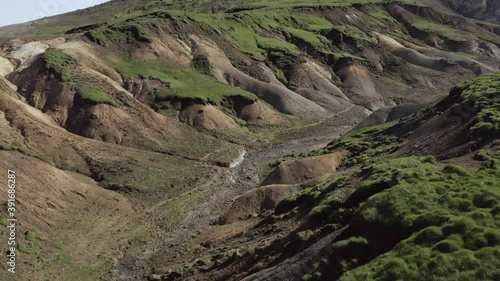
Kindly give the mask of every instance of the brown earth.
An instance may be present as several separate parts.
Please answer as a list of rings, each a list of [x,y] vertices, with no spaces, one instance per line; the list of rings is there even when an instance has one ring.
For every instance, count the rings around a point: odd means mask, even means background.
[[[319,156],[309,157],[304,159],[287,161],[282,163],[274,170],[270,173],[262,183],[263,186],[274,184],[296,184],[328,174],[333,173],[342,163],[347,158],[348,152],[346,151],[341,151]]]

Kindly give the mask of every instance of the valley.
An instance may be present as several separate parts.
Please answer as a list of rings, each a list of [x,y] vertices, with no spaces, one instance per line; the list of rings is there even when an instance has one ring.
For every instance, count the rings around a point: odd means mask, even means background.
[[[18,218],[17,280],[105,281],[160,280],[302,280],[309,281],[332,280],[498,280],[500,276],[500,152],[500,24],[495,1],[402,0],[240,1],[210,0],[181,1],[161,0],[114,0],[98,6],[0,29],[0,170],[16,169]],[[0,225],[7,225],[7,189],[0,189]],[[1,230],[0,241],[6,241],[9,232]],[[15,280],[2,273],[0,280]],[[8,268],[2,257],[1,270]]]

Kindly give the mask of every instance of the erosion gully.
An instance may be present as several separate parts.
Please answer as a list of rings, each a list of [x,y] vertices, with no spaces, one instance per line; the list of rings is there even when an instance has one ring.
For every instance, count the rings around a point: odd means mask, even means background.
[[[290,138],[285,141],[256,148],[243,148],[238,158],[233,161],[229,168],[220,168],[218,177],[214,177],[210,182],[203,184],[202,188],[207,188],[211,190],[209,198],[204,199],[204,203],[193,207],[174,230],[169,233],[163,233],[154,238],[152,243],[134,252],[126,252],[124,256],[117,260],[117,279],[123,281],[148,280],[148,276],[144,276],[144,268],[150,258],[159,251],[168,247],[174,252],[176,248],[171,246],[189,242],[191,234],[201,231],[219,218],[229,207],[236,197],[260,185],[259,171],[266,165],[287,155],[297,153],[308,152],[325,146],[333,139],[337,138],[347,131],[348,126],[331,128],[324,130],[314,130],[314,134],[308,136],[294,139]],[[194,192],[201,192],[200,187],[196,187]]]

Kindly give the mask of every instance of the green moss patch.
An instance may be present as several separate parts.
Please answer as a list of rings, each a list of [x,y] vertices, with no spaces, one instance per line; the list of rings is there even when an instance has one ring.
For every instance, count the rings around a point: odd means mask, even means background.
[[[143,26],[139,24],[117,24],[115,25],[110,25],[102,26],[89,30],[85,34],[90,40],[104,47],[108,47],[110,42],[121,43],[133,43],[137,41],[140,42],[152,43],[152,37],[148,29]]]
[[[326,223],[338,223],[348,226],[348,236],[332,245],[331,257],[323,260],[312,274],[328,281],[334,271],[343,280],[494,280],[498,277],[500,261],[500,167],[496,165],[488,165],[475,172],[470,172],[459,166],[453,165],[440,165],[432,156],[398,158],[366,167],[359,176],[363,179],[355,185],[359,187],[344,202],[336,191],[340,187],[352,185],[354,179],[344,177],[315,186],[296,193],[280,204],[282,208],[285,204],[310,208],[309,219],[318,222],[317,218]],[[500,160],[500,151],[490,155],[494,162]],[[345,211],[351,209],[358,204],[355,212]]]
[[[484,167],[475,173],[465,173],[461,172],[450,177],[450,167],[442,168],[436,164],[422,162],[418,164],[414,158],[408,158],[410,165],[401,165],[404,158],[376,166],[379,172],[374,173],[363,183],[375,181],[379,174],[385,174],[388,168],[398,170],[400,179],[395,186],[373,196],[360,208],[355,216],[356,224],[362,229],[369,229],[373,233],[398,233],[407,238],[398,243],[392,250],[376,258],[368,264],[347,272],[340,280],[394,280],[398,279],[413,280],[494,280],[499,277],[500,255],[500,217],[496,210],[500,208],[500,171],[498,167],[488,168]]]
[[[77,92],[77,93],[84,103],[91,104],[91,105],[102,104],[108,104],[112,105],[114,104],[113,99],[98,86],[88,83],[84,83],[78,87]]]
[[[70,69],[70,65],[77,61],[69,55],[60,50],[56,49],[47,49],[41,56],[45,63],[46,68],[50,71],[54,73],[61,81],[66,82],[70,81],[72,76]]]
[[[255,100],[256,96],[249,92],[243,90],[237,87],[232,87],[225,84],[221,83],[206,75],[202,74],[191,68],[174,68],[165,64],[149,62],[123,61],[119,62],[111,62],[111,65],[126,78],[139,78],[143,77],[159,79],[170,86],[156,91],[156,102],[159,103],[166,101],[178,99],[195,99],[216,104],[221,104],[227,97],[238,96],[251,100]]]
[[[468,40],[466,34],[462,31],[452,28],[448,26],[433,22],[421,19],[411,21],[412,26],[420,30],[435,34],[447,39],[460,42],[465,42]]]

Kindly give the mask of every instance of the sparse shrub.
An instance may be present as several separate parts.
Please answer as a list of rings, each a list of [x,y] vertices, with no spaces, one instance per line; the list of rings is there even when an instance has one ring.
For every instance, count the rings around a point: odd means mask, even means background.
[[[39,254],[40,252],[40,250],[35,249],[31,248],[25,244],[21,242],[20,242],[17,249],[22,253],[29,254]]]
[[[62,253],[57,256],[59,262],[64,265],[69,265],[71,263],[71,259],[69,255],[66,253]]]
[[[0,215],[0,225],[5,226],[7,226],[8,222],[7,224],[7,219],[2,215]]]
[[[408,266],[408,265],[403,259],[397,258],[393,258],[383,267],[383,271],[381,272],[381,276],[379,276],[378,280],[386,281],[401,280],[408,280],[412,278],[410,277],[416,275]]]
[[[210,75],[210,64],[206,56],[198,56],[193,59],[193,67],[199,72],[206,75]]]
[[[31,242],[35,242],[36,240],[36,236],[35,232],[31,231],[27,231],[26,234],[26,239]]]
[[[482,161],[486,161],[491,159],[491,155],[489,151],[485,150],[478,150],[474,156],[474,160]]]
[[[89,39],[95,43],[104,47],[108,47],[108,38],[106,34],[106,28],[96,28],[98,29],[94,29],[84,34],[89,38]]]
[[[53,246],[57,249],[59,250],[63,250],[65,249],[64,244],[63,244],[60,242],[55,242]]]
[[[495,205],[500,204],[500,197],[496,194],[491,191],[485,191],[481,193],[476,195],[473,200],[473,203],[476,207],[481,208],[493,208]]]

